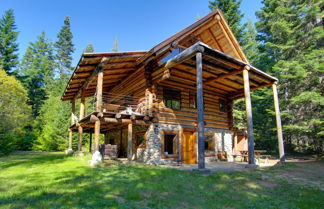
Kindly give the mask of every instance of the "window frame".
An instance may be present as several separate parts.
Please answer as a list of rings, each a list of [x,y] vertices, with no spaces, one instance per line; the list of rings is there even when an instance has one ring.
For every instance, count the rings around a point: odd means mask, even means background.
[[[210,136],[212,137],[212,141],[213,153],[210,153],[206,154],[206,148],[205,151],[204,156],[207,157],[212,157],[216,156],[216,138],[214,133],[205,133],[204,136],[205,137],[206,136]],[[204,138],[204,142],[205,142],[205,138]]]
[[[146,144],[147,134],[144,130],[143,132],[137,132],[135,135],[135,147],[136,149],[141,148],[146,148]],[[139,135],[140,136],[144,136],[144,144],[142,145],[137,145]]]
[[[163,101],[166,108],[169,108],[175,110],[181,110],[182,103],[181,100],[182,96],[181,98],[181,91],[182,90],[168,87],[163,87]],[[177,99],[179,102],[179,109],[177,109],[173,107],[173,103],[172,101],[176,101]],[[178,97],[173,95],[167,94],[167,91],[172,92],[177,92],[179,97],[177,98],[175,97]],[[167,104],[167,100],[171,100],[171,107],[170,108]]]
[[[162,153],[161,158],[164,159],[175,159],[179,158],[180,154],[179,156],[179,132],[175,131],[171,131],[163,130],[160,132],[161,138],[161,155]],[[177,146],[176,154],[166,155],[165,152],[165,135],[168,135],[166,134],[175,135],[176,139],[176,148]]]
[[[197,94],[195,92],[191,91],[189,91],[189,108],[196,109],[197,109]],[[191,100],[192,95],[194,98],[193,98],[194,103],[193,106],[195,107],[190,106],[192,105]]]

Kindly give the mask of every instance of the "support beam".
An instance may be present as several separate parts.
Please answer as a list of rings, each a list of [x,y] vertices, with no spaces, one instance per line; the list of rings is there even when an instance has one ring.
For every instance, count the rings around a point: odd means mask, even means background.
[[[280,113],[279,102],[277,88],[277,84],[276,82],[272,85],[273,89],[273,92],[274,102],[276,118],[277,130],[278,141],[279,153],[280,161],[281,163],[285,163],[285,157],[284,146],[282,130],[281,118]]]
[[[99,151],[100,135],[100,120],[96,120],[98,121],[95,121],[94,134],[94,152]]]
[[[72,145],[73,137],[73,133],[71,129],[68,129],[69,136],[68,143],[68,148],[66,152],[66,154],[70,155],[71,154],[73,153]],[[75,99],[71,100],[71,116],[70,125],[72,126],[74,124],[75,110],[75,100],[73,100]]]
[[[83,129],[80,124],[78,127],[78,155],[83,155],[81,154],[82,152],[82,141]]]
[[[247,121],[248,141],[248,150],[249,164],[254,165],[255,165],[254,146],[254,142],[253,125],[252,112],[251,97],[250,93],[249,74],[249,67],[245,67],[243,71],[244,89],[245,101],[246,111]]]
[[[199,52],[196,55],[196,59],[197,83],[197,100],[198,120],[198,166],[198,170],[204,170],[205,168],[205,159],[204,154],[205,156],[204,137],[204,114],[203,93],[203,89],[202,68],[202,54],[203,53]]]
[[[129,124],[128,125],[128,137],[127,152],[127,156],[129,163],[132,159],[132,138],[133,128],[131,123]]]
[[[84,118],[86,114],[85,104],[86,100],[86,89],[82,89],[81,99],[80,108],[80,115],[79,113],[80,117],[79,116],[80,120]]]
[[[89,137],[89,153],[92,153],[92,132],[90,132]]]
[[[103,77],[103,71],[100,69],[97,76],[98,77],[97,80],[97,87],[96,104],[96,111],[98,112],[102,112],[102,99]]]

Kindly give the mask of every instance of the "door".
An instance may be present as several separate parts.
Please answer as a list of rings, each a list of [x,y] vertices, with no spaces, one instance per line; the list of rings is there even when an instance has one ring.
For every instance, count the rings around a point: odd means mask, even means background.
[[[197,163],[196,158],[196,153],[197,155],[196,148],[196,134],[193,132],[184,132],[183,137],[183,144],[182,148],[183,152],[183,163],[186,164],[193,164]]]

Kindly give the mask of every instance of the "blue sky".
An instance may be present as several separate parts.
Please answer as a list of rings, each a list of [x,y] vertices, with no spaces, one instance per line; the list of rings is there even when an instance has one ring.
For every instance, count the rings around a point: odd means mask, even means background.
[[[90,41],[93,44],[96,52],[103,52],[110,51],[113,47],[113,42],[117,37],[120,51],[147,50],[195,21],[197,16],[203,17],[210,12],[208,5],[208,0],[135,0],[137,1],[129,0],[57,0],[53,1],[39,0],[0,0],[0,14],[2,15],[5,10],[10,9],[14,9],[19,35],[18,39],[19,45],[19,53],[22,57],[30,41],[35,41],[41,31],[45,31],[48,38],[54,41],[56,40],[56,36],[63,24],[64,16],[70,16],[71,22],[71,29],[74,36],[73,40],[76,50],[73,56],[73,64],[77,63],[83,50]],[[243,0],[241,8],[245,15],[255,21],[255,12],[261,8],[261,0]]]

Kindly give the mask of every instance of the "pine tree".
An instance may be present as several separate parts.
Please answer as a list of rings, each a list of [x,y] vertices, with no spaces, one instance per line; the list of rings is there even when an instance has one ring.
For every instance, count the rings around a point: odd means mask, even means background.
[[[242,0],[212,0],[214,1],[209,1],[209,8],[212,10],[221,9],[221,10],[224,14],[225,18],[238,41],[240,42],[243,35],[244,26],[242,26],[241,21],[244,15],[241,13],[240,6]]]
[[[72,69],[71,65],[72,61],[72,55],[74,51],[75,50],[74,45],[72,42],[73,35],[70,28],[70,19],[69,17],[65,17],[64,24],[61,29],[57,36],[58,40],[56,41],[54,45],[56,50],[56,58],[60,75],[66,74],[70,74]]]
[[[83,51],[83,53],[90,53],[94,52],[94,48],[92,43],[90,42]]]
[[[40,109],[47,97],[46,92],[46,88],[51,88],[54,74],[54,70],[55,66],[54,62],[53,49],[51,41],[47,40],[45,36],[45,32],[42,32],[38,39],[34,43],[30,43],[22,60],[20,66],[19,75],[18,75],[23,84],[27,90],[29,99],[28,104],[32,105],[32,112],[35,119],[39,114]]]
[[[264,0],[264,6],[257,14],[260,20],[256,25],[258,30],[261,43],[263,66],[262,68],[278,77],[280,81],[279,92],[282,114],[285,140],[289,148],[299,151],[314,151],[321,152],[324,148],[324,131],[323,127],[324,121],[323,107],[324,101],[323,92],[323,69],[322,65],[324,52],[323,47],[323,39],[324,35],[322,13],[323,7],[319,1],[306,0],[296,1],[274,0]]]
[[[114,41],[114,48],[111,50],[114,52],[118,52],[118,41],[116,38]]]
[[[15,23],[15,19],[13,10],[11,9],[6,11],[5,12],[3,16],[0,20],[0,65],[8,74],[12,74],[15,68],[17,67],[18,63],[18,44],[16,43],[18,35],[17,28]]]

